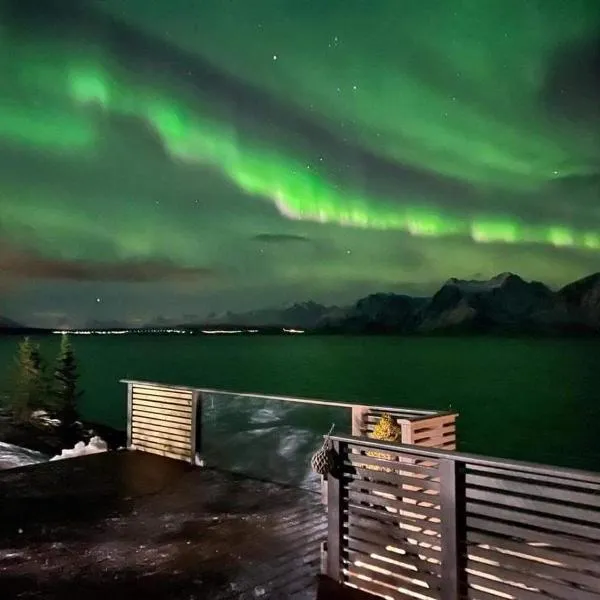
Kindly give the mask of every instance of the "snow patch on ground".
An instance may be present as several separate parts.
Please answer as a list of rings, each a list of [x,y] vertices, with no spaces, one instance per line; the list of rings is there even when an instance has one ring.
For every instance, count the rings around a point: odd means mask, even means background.
[[[66,449],[62,450],[61,454],[55,456],[50,459],[52,461],[58,460],[105,452],[108,450],[107,443],[98,436],[93,436],[87,445],[83,442],[79,442],[71,449]]]
[[[4,442],[0,442],[0,470],[14,468],[47,461],[48,457],[42,453]]]
[[[44,410],[37,410],[31,413],[31,419],[36,422],[47,427],[57,427],[61,425],[61,421],[59,419],[53,418]]]

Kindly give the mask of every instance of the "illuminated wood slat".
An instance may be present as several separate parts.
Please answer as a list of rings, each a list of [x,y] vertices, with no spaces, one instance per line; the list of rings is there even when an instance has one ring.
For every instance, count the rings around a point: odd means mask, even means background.
[[[160,415],[156,413],[148,413],[134,407],[132,417],[133,421],[139,420],[140,422],[161,423],[169,424],[169,426],[176,427],[182,426],[182,428],[186,427],[191,430],[191,419],[187,419],[182,417],[177,417],[169,415]]]
[[[182,453],[172,452],[159,448],[144,444],[138,442],[138,443],[132,445],[131,449],[150,453],[169,458],[177,460],[186,460],[187,456]]]
[[[164,405],[160,403],[154,403],[138,402],[134,401],[133,408],[138,411],[152,413],[160,415],[168,415],[182,418],[189,419],[192,413],[191,407],[179,407],[171,405]]]
[[[153,397],[170,398],[176,400],[184,400],[193,398],[193,391],[181,391],[172,389],[164,388],[133,386],[132,391],[134,395],[145,395]]]
[[[134,422],[132,429],[136,429],[136,430],[158,435],[162,434],[178,436],[182,438],[189,439],[191,438],[191,431],[188,429],[182,429],[164,426],[154,423]]]
[[[155,439],[170,440],[183,443],[190,447],[190,436],[183,432],[172,432],[158,431],[145,428],[144,429],[134,428],[132,431],[132,435],[137,437],[146,436]]]
[[[168,439],[156,436],[145,435],[134,432],[132,439],[134,444],[138,441],[142,443],[150,443],[168,449],[174,449],[176,448],[185,451],[189,454],[191,447],[189,443],[184,440],[178,440]]]
[[[141,440],[139,439],[132,444],[135,446],[142,445],[144,446],[153,447],[160,450],[165,450],[175,454],[179,454],[181,456],[185,458],[190,458],[190,452],[189,448],[182,448],[178,446],[172,446],[167,442],[163,442],[159,440]]]
[[[164,421],[157,419],[137,418],[132,421],[132,428],[136,428],[146,430],[162,431],[166,433],[173,433],[189,437],[191,436],[191,425],[188,423],[176,423]]]
[[[155,406],[164,406],[169,408],[191,409],[192,403],[192,399],[177,399],[167,398],[160,396],[152,396],[137,394],[133,394],[132,396],[134,403],[143,403]]]

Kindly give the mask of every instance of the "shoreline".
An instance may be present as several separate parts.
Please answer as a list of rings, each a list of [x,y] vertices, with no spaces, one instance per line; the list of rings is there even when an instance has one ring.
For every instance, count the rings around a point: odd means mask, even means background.
[[[6,410],[0,410],[0,441],[12,445],[45,455],[50,459],[52,456],[59,455],[64,448],[56,426],[41,419],[27,424],[15,424]],[[77,436],[76,442],[82,441],[87,444],[93,436],[98,436],[106,442],[109,450],[115,450],[126,445],[126,432],[115,429],[109,426],[82,420]]]

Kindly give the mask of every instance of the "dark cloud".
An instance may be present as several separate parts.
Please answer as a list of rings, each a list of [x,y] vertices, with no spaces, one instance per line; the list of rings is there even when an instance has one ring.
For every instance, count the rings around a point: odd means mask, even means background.
[[[190,282],[215,279],[218,275],[217,271],[211,268],[179,266],[167,261],[145,261],[97,262],[44,257],[35,252],[0,242],[0,283],[14,282],[31,279],[44,280],[115,282],[133,283],[142,282]]]
[[[544,104],[551,112],[565,118],[572,120],[586,121],[600,118],[600,31],[595,39],[575,42],[567,46],[559,47],[549,65],[542,90],[542,96]]]
[[[302,243],[311,242],[310,238],[301,235],[293,234],[278,234],[262,233],[256,235],[252,237],[253,240],[265,243],[281,244],[288,243],[293,243],[298,242]]]

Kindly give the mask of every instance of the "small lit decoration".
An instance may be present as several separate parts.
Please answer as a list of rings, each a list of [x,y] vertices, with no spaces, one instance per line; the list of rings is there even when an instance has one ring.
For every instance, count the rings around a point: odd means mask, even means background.
[[[402,432],[401,428],[394,420],[390,414],[384,413],[375,426],[370,436],[375,439],[392,442],[400,442]]]
[[[369,436],[370,437],[378,440],[390,442],[401,442],[402,436],[402,432],[401,428],[395,421],[391,415],[386,413],[382,415]],[[393,456],[388,453],[373,451],[368,451],[365,455],[384,460],[393,460]],[[366,467],[371,470],[391,472],[391,469],[387,469],[379,466],[370,465]]]
[[[332,424],[328,434],[325,437],[324,443],[320,449],[315,452],[311,459],[311,467],[313,471],[320,475],[324,476],[332,471],[335,463],[332,443],[330,437],[336,424]]]

